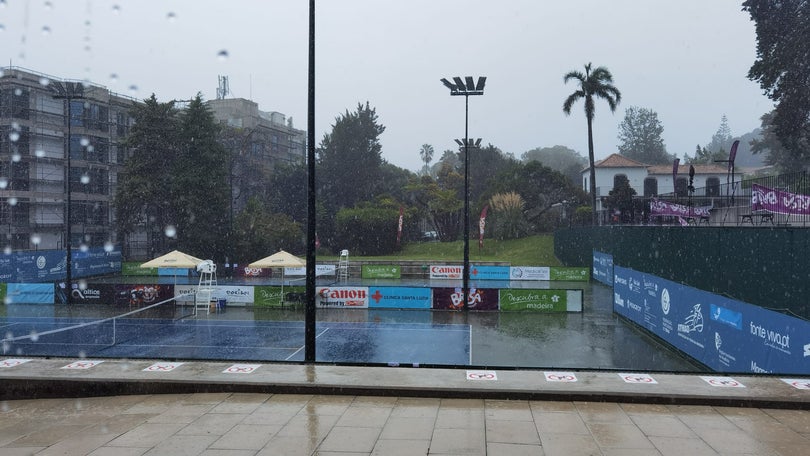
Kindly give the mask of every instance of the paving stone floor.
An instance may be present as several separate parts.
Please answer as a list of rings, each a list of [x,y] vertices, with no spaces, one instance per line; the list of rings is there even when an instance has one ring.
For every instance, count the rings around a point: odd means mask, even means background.
[[[8,400],[0,403],[0,454],[6,456],[21,455],[233,455],[391,455],[623,455],[665,455],[688,456],[711,455],[769,455],[792,456],[810,454],[810,412],[804,410],[564,401],[506,400],[323,395],[222,393],[163,394],[57,399]]]

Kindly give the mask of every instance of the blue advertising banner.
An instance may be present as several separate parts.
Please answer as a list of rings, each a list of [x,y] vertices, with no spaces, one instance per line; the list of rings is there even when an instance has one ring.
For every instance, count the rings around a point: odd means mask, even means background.
[[[592,275],[594,279],[608,286],[613,286],[613,280],[614,276],[613,267],[613,259],[612,255],[593,250],[593,264]]]
[[[470,279],[481,280],[503,280],[507,281],[510,280],[510,267],[508,266],[470,265]]]
[[[10,304],[48,304],[52,305],[54,302],[54,285],[50,283],[8,283],[7,290],[6,302]]]
[[[386,287],[369,287],[370,298],[369,305],[370,308],[422,309],[431,309],[432,303],[431,288]]]
[[[54,282],[66,279],[67,266],[66,252],[62,250],[40,250],[42,251],[23,252],[6,255],[0,255],[0,281],[21,283]],[[116,274],[121,272],[122,257],[120,247],[109,249],[98,247],[84,250],[80,249],[71,251],[72,263],[72,278],[78,278],[111,274]]]
[[[637,323],[689,355],[718,372],[796,374],[810,374],[810,322],[735,300],[679,284],[649,274],[614,266],[614,311]]]

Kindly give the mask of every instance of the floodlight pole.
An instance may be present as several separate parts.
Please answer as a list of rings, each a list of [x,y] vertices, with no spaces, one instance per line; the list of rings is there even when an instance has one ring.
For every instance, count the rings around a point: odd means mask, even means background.
[[[75,99],[84,99],[84,86],[80,83],[67,82],[63,83],[57,81],[51,83],[54,94],[52,98],[56,99],[67,100],[67,139],[65,149],[66,163],[65,184],[66,190],[65,221],[66,243],[65,241],[66,253],[66,304],[72,304],[72,217],[71,160],[71,102]]]
[[[470,235],[469,214],[469,148],[468,125],[468,117],[469,95],[483,95],[483,91],[486,80],[486,77],[479,77],[476,83],[472,77],[468,76],[463,80],[459,77],[454,77],[452,83],[446,79],[441,79],[442,83],[451,90],[451,96],[456,96],[463,95],[465,98],[465,116],[464,159],[464,202],[463,229],[464,233],[463,246],[463,269],[462,273],[463,295],[463,310],[468,311],[469,285],[469,239]]]
[[[305,363],[312,363],[316,362],[316,336],[315,329],[316,312],[315,306],[316,262],[315,248],[316,240],[316,204],[315,167],[315,0],[309,0],[309,41],[308,64],[308,106],[307,159],[308,181],[307,218],[306,273],[305,335]]]

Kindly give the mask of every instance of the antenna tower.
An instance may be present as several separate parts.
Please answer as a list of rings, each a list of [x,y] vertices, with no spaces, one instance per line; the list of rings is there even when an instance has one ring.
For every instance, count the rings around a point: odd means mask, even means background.
[[[228,76],[218,76],[218,83],[217,94],[216,96],[218,100],[224,99],[226,95],[230,93],[229,87]]]

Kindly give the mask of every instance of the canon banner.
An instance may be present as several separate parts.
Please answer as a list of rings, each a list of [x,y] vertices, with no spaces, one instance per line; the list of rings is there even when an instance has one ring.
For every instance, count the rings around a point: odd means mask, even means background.
[[[670,216],[693,217],[709,217],[711,212],[712,206],[692,207],[669,202],[656,199],[652,199],[650,203],[650,216]]]
[[[316,306],[321,307],[368,308],[369,300],[368,287],[316,287]]]
[[[461,279],[463,272],[463,266],[459,265],[430,265],[430,279]]]
[[[752,211],[765,210],[774,213],[785,214],[790,215],[794,214],[799,215],[810,215],[810,196],[792,193],[783,190],[773,189],[756,184],[752,184],[752,196],[751,207]]]

